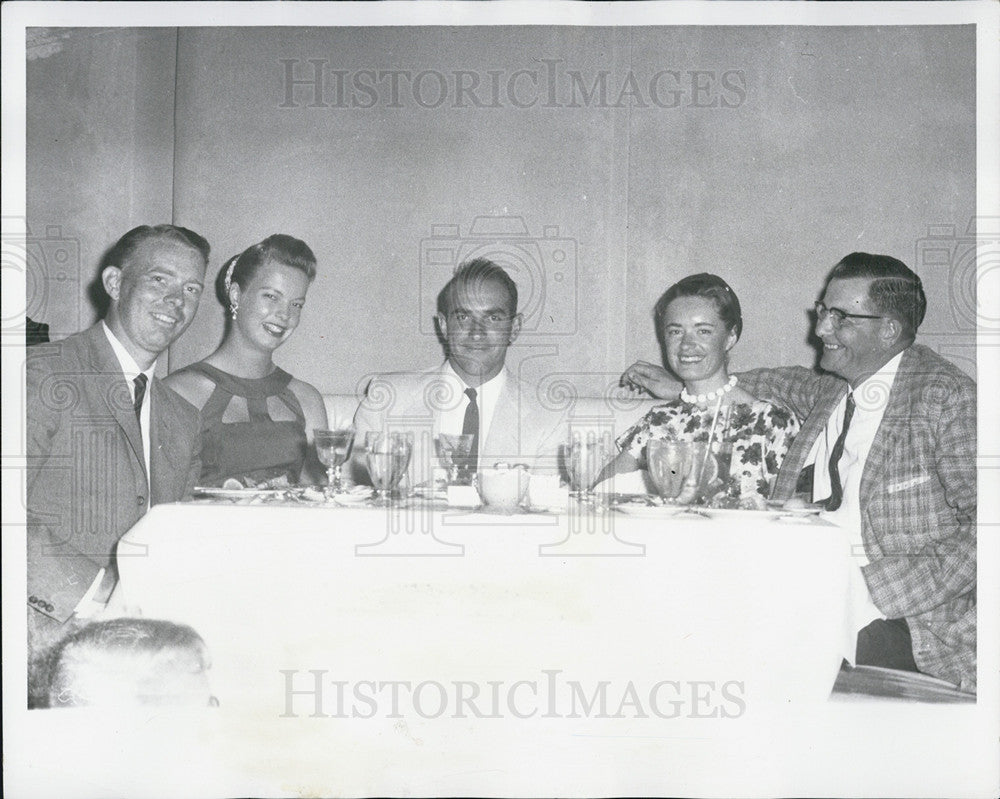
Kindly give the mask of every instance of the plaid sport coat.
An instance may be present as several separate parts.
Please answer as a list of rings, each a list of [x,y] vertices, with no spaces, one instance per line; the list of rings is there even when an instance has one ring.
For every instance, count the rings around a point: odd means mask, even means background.
[[[915,662],[921,671],[949,681],[970,692],[976,689],[976,517],[977,495],[976,440],[976,383],[961,371],[925,346],[913,345],[905,350],[861,478],[862,538],[870,563],[862,568],[872,600],[887,618],[905,618],[910,628]],[[754,370],[740,376],[742,386],[757,397],[785,404],[804,422],[780,469],[771,497],[781,500],[792,496],[807,456],[849,386],[842,378],[797,367]],[[880,401],[877,375],[858,402]]]

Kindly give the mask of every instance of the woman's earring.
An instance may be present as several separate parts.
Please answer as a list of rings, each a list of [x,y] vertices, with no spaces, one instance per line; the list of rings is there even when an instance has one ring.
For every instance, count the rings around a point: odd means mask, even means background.
[[[234,303],[230,304],[231,319],[235,321],[237,317],[237,313],[238,305]]]

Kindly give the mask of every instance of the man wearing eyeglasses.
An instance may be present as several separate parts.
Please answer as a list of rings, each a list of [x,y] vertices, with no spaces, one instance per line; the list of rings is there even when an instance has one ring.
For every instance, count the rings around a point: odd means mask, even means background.
[[[931,674],[973,692],[976,686],[976,383],[929,348],[913,343],[927,304],[919,277],[897,258],[853,252],[832,268],[821,300],[815,304],[815,332],[822,345],[821,373],[802,367],[759,369],[739,375],[741,388],[762,399],[785,404],[804,421],[782,464],[771,498],[783,501],[799,494],[826,507],[826,517],[845,528],[859,569],[852,619],[858,632],[855,663]],[[655,396],[664,396],[672,389],[668,374],[644,363],[628,373],[644,379],[644,387]]]
[[[785,459],[772,498],[785,501],[798,492],[826,505],[828,518],[847,530],[867,588],[858,617],[856,663],[929,673],[974,692],[976,684],[976,383],[929,348],[913,343],[927,304],[919,278],[897,258],[852,252],[831,271],[822,299],[815,304],[815,332],[823,346],[820,366],[825,375],[800,367],[756,370],[740,377],[743,387],[762,398],[784,402],[805,421]]]
[[[356,440],[362,445],[368,432],[387,430],[414,433],[414,443],[409,474],[415,485],[431,480],[436,461],[432,437],[443,434],[472,436],[472,449],[467,459],[470,470],[493,468],[496,463],[528,463],[537,471],[555,471],[558,445],[566,438],[560,414],[542,407],[531,390],[506,367],[506,354],[521,330],[522,316],[517,311],[518,294],[516,284],[500,266],[483,257],[461,264],[438,296],[437,326],[447,354],[443,365],[425,372],[387,374],[373,378],[355,416]],[[355,464],[363,464],[363,447],[355,446]]]

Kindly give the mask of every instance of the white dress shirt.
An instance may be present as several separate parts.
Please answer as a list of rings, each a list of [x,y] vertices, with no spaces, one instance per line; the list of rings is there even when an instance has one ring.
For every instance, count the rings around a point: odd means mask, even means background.
[[[884,617],[871,600],[860,569],[869,563],[863,544],[862,529],[863,525],[860,498],[860,482],[876,434],[881,424],[902,356],[900,352],[875,373],[849,392],[854,397],[855,409],[844,443],[844,448],[838,467],[843,489],[842,501],[838,510],[821,514],[823,518],[841,527],[846,532],[850,554],[858,568],[852,570],[854,621],[855,633],[873,620]],[[805,464],[814,464],[813,501],[823,501],[831,495],[831,478],[829,470],[830,453],[841,433],[847,401],[846,394],[833,411],[822,434],[816,440]]]
[[[507,377],[505,367],[492,379],[476,387],[476,400],[479,411],[479,450],[481,453],[483,444],[489,434],[492,420],[501,394],[506,384]],[[455,405],[441,410],[438,421],[438,432],[448,434],[462,434],[465,415],[470,400],[464,392],[468,387],[453,369],[450,363],[446,362],[444,372],[445,379],[453,383],[455,395],[460,399]]]
[[[151,394],[152,382],[154,378],[155,362],[146,370],[141,370],[131,355],[125,347],[109,328],[106,323],[102,321],[102,326],[120,365],[133,402],[135,397],[135,378],[141,373],[145,374],[147,379],[147,386],[143,399],[139,418],[144,460],[147,478],[147,489],[149,485],[150,465]],[[149,491],[147,490],[147,511],[149,506]]]

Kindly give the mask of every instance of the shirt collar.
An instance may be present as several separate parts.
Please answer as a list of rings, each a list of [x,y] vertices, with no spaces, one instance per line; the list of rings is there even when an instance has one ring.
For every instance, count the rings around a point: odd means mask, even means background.
[[[126,379],[131,383],[141,373],[145,374],[148,380],[152,380],[156,365],[156,361],[146,370],[142,370],[128,351],[103,319],[102,327],[118,361]]]
[[[475,388],[478,396],[483,396],[494,397],[499,395],[506,383],[506,367],[504,366],[499,373],[488,381]],[[460,377],[451,365],[450,361],[445,360],[445,373],[450,377],[457,381],[462,387],[463,392],[468,387],[464,380]]]
[[[881,398],[883,403],[887,402],[889,393],[893,385],[905,350],[899,352],[877,371],[867,378],[855,388],[849,388],[848,393],[860,397],[872,396]]]

